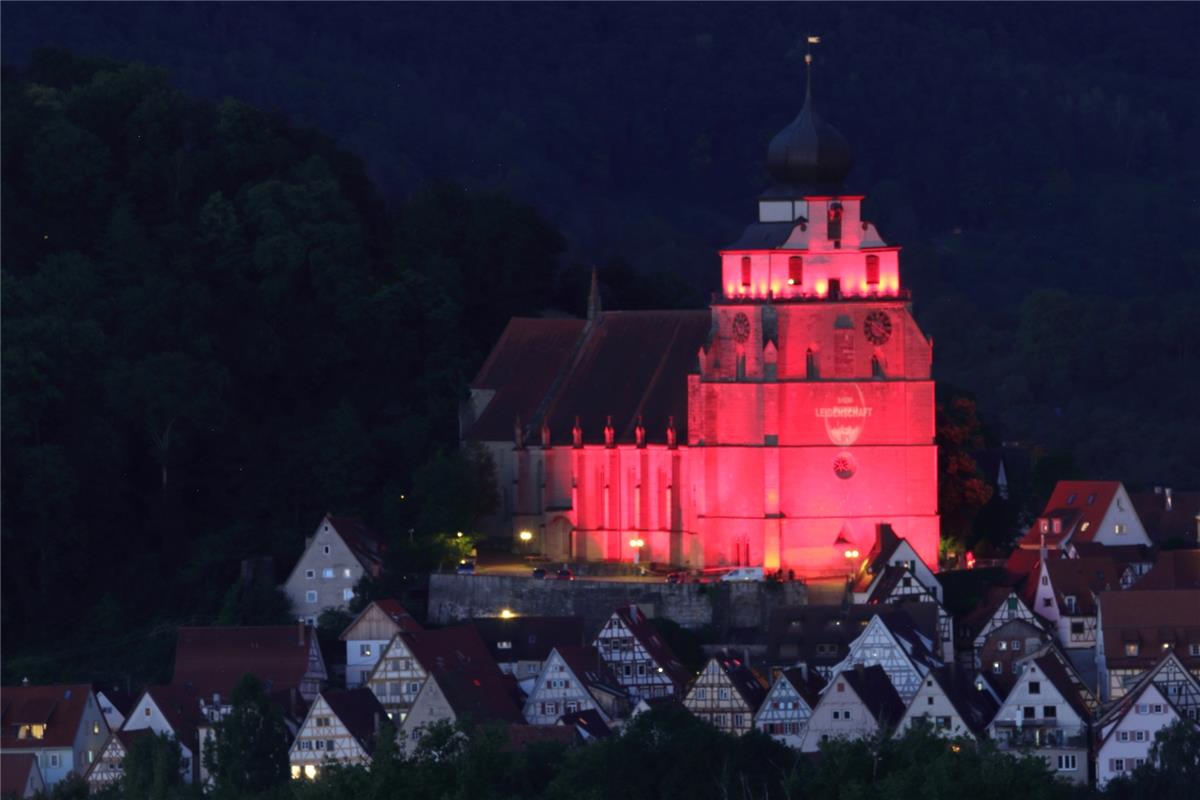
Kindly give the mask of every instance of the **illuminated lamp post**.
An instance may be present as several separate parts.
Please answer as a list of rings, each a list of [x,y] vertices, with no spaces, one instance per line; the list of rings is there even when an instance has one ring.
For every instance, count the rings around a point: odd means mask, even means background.
[[[528,553],[530,549],[533,536],[532,532],[526,529],[527,530],[522,530],[518,533],[518,537],[526,552]]]
[[[634,564],[640,564],[640,554],[645,545],[644,539],[636,537],[629,540],[629,544],[634,550]]]

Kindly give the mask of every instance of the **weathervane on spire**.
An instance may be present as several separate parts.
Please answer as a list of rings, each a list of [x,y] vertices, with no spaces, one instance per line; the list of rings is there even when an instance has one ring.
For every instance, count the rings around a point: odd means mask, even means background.
[[[806,101],[811,97],[811,84],[813,57],[812,46],[821,43],[821,37],[814,35],[807,35],[807,42],[808,47],[805,54],[804,59],[806,66]]]

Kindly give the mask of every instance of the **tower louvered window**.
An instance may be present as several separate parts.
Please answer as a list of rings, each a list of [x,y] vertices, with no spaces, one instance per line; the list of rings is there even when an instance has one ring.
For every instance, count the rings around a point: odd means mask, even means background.
[[[751,257],[746,256],[741,258],[741,285],[744,287],[748,287],[752,285]]]
[[[788,284],[792,286],[798,286],[803,284],[803,258],[800,256],[791,256],[788,260]]]
[[[866,281],[869,286],[878,286],[880,282],[880,277],[879,256],[872,254],[866,255]]]

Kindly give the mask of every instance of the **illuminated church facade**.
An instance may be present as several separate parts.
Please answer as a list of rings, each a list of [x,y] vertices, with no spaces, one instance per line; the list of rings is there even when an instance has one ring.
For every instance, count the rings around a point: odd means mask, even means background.
[[[937,565],[939,534],[932,344],[916,325],[900,277],[899,254],[861,214],[862,197],[842,190],[852,162],[845,139],[813,111],[810,91],[800,115],[771,141],[767,163],[774,184],[759,198],[758,216],[738,241],[721,250],[720,290],[707,311],[603,311],[594,284],[587,320],[513,319],[478,374],[461,415],[463,439],[487,449],[495,463],[502,496],[501,524],[521,547],[560,561],[660,562],[690,568],[756,565],[806,578],[853,572],[875,544],[882,524],[907,540],[927,565]]]

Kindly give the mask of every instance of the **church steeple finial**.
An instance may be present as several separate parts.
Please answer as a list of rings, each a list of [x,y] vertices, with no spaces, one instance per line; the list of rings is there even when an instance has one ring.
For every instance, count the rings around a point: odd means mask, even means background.
[[[812,71],[813,57],[812,46],[821,43],[821,36],[808,35],[807,40],[808,48],[805,54],[804,59],[806,67],[806,90],[804,104],[806,108],[811,103],[812,85]]]
[[[587,318],[589,322],[594,322],[599,316],[601,312],[601,299],[598,286],[598,282],[597,269],[593,267],[591,273],[591,279],[587,309]]]

